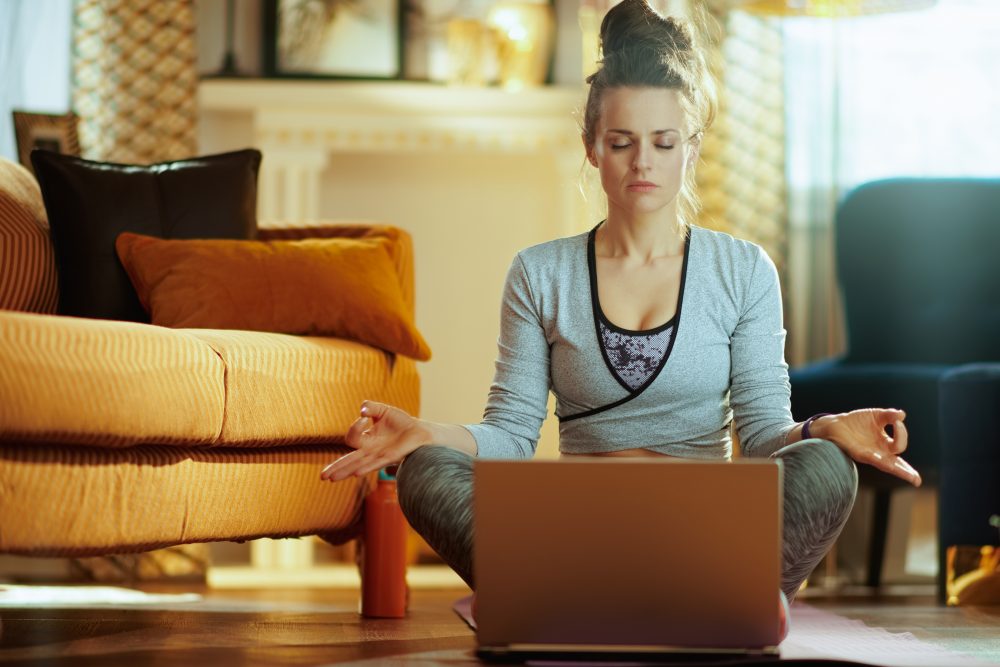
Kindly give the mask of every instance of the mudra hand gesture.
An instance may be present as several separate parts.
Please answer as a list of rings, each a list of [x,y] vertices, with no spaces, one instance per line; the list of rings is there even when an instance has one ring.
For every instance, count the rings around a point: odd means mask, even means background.
[[[919,473],[900,456],[906,449],[908,442],[907,430],[904,424],[905,412],[897,409],[867,408],[818,418],[813,422],[812,431],[814,435],[834,442],[856,462],[871,465],[887,473],[901,478],[918,487],[923,483]],[[893,426],[891,437],[886,431],[887,426]]]
[[[341,457],[326,467],[321,474],[321,480],[338,481],[354,475],[360,476],[398,462],[417,448],[429,442],[429,436],[425,423],[400,409],[386,404],[372,401],[364,401],[360,410],[360,416],[351,426],[346,435],[346,443],[355,450]]]
[[[339,458],[322,470],[321,480],[338,481],[353,476],[360,476],[398,462],[418,448],[435,441],[432,430],[436,425],[413,417],[401,409],[374,401],[365,401],[362,405],[359,418],[351,425],[346,436],[346,443],[355,450]],[[833,441],[856,462],[870,465],[919,487],[922,482],[920,474],[900,456],[907,449],[908,435],[904,422],[906,412],[894,409],[869,408],[817,418],[812,424],[811,435]],[[443,442],[456,439],[446,431],[436,435]],[[461,434],[458,440],[469,440],[470,436],[460,427],[456,427]],[[886,430],[886,426],[892,426],[892,436]]]

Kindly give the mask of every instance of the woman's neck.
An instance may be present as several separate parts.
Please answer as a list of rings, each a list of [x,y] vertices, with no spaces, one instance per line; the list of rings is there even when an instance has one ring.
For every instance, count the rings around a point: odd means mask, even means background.
[[[675,210],[663,210],[652,216],[630,216],[619,210],[610,209],[607,221],[598,229],[596,241],[598,254],[606,257],[625,258],[643,262],[647,262],[660,258],[679,255],[683,253],[685,237]]]

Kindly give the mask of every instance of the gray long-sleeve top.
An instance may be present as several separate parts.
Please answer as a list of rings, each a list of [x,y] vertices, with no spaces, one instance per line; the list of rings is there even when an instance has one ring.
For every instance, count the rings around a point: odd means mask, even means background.
[[[534,453],[551,389],[557,399],[561,453],[580,454],[642,448],[673,456],[708,459],[730,459],[733,451],[728,425],[734,418],[744,456],[767,456],[784,446],[785,436],[796,426],[790,412],[790,387],[785,360],[781,297],[775,265],[759,245],[693,225],[687,238],[673,340],[658,371],[640,388],[632,393],[617,380],[602,351],[598,329],[594,231],[533,246],[518,253],[509,269],[503,295],[495,375],[482,422],[466,426],[476,440],[480,458],[530,458]]]

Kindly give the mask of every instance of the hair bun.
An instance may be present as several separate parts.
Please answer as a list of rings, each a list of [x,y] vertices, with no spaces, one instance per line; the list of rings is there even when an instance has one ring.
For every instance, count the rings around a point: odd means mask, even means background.
[[[629,49],[649,49],[660,52],[690,51],[693,47],[692,36],[685,25],[671,18],[665,18],[652,9],[645,0],[624,0],[607,12],[602,22],[600,32],[601,47],[604,57]]]

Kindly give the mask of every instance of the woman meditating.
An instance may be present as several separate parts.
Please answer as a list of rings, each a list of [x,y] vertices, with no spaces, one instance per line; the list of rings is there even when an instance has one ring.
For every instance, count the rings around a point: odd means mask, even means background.
[[[354,450],[323,469],[322,478],[337,481],[402,461],[398,474],[399,501],[410,523],[473,590],[472,484],[473,458],[530,458],[535,450],[550,390],[556,395],[561,455],[671,457],[729,460],[733,452],[729,428],[734,419],[743,456],[780,458],[784,467],[782,591],[789,601],[834,542],[853,507],[857,486],[856,460],[920,485],[920,475],[899,456],[908,444],[903,411],[881,407],[812,417],[799,424],[792,420],[780,291],[775,265],[758,245],[695,225],[694,169],[703,138],[715,115],[714,89],[704,57],[686,23],[657,15],[643,0],[626,0],[609,11],[601,26],[603,62],[591,78],[582,134],[587,160],[598,170],[608,202],[607,218],[589,232],[524,249],[513,260],[504,287],[495,375],[482,422],[470,426],[427,423],[389,405],[366,400],[346,439]]]

